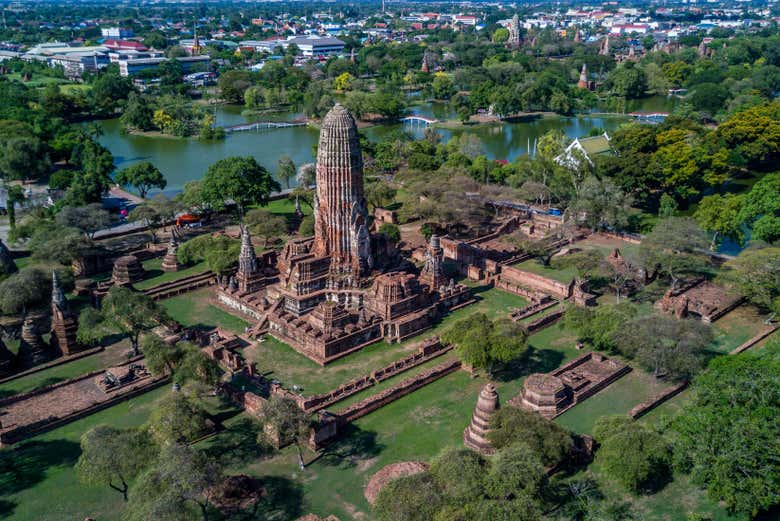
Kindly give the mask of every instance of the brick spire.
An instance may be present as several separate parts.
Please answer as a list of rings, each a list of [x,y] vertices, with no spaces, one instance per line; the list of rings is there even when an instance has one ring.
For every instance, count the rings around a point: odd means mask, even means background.
[[[468,447],[479,452],[486,454],[491,454],[494,450],[487,436],[489,431],[490,421],[493,416],[499,407],[499,397],[494,384],[488,382],[481,391],[470,423],[464,432],[464,444]]]
[[[238,272],[247,276],[256,273],[258,266],[256,254],[251,239],[248,228],[242,225],[241,230],[241,246],[239,258],[239,265]]]
[[[57,273],[54,269],[52,272],[52,304],[53,308],[62,312],[68,312],[68,302],[61,287]]]
[[[332,256],[331,268],[336,271],[360,274],[371,268],[370,236],[366,227],[367,211],[363,187],[363,164],[358,132],[354,118],[342,105],[336,104],[323,119],[318,149],[316,171],[315,241],[313,251],[319,257]]]

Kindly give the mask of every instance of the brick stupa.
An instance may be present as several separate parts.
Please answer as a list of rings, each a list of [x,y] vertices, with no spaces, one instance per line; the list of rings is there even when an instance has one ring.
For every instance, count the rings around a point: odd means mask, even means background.
[[[176,272],[180,270],[181,266],[178,260],[177,251],[178,253],[178,241],[175,232],[172,231],[170,241],[165,255],[162,261],[161,269],[165,272]]]
[[[492,454],[494,450],[488,438],[488,434],[490,430],[490,422],[493,416],[499,407],[499,397],[494,384],[488,383],[483,388],[480,393],[470,424],[464,431],[464,444],[468,447],[483,454]]]
[[[53,354],[48,345],[44,342],[38,327],[35,321],[32,317],[27,317],[24,321],[22,327],[20,344],[18,358],[23,367],[31,367],[48,361],[53,358]]]
[[[118,258],[114,263],[112,274],[112,281],[118,285],[128,285],[143,279],[144,275],[144,269],[136,256],[132,255],[127,255]]]
[[[71,310],[68,302],[60,285],[56,271],[52,273],[52,309],[51,338],[50,342],[53,349],[58,350],[64,355],[69,355],[80,349],[76,340],[76,336],[78,328],[78,321],[77,317]]]

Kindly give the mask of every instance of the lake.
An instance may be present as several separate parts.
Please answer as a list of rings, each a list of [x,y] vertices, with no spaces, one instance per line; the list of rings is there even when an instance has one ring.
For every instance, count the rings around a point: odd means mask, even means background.
[[[100,121],[104,133],[100,140],[113,154],[117,168],[121,169],[139,161],[150,161],[159,168],[169,182],[166,192],[178,192],[187,181],[200,179],[211,164],[224,157],[252,155],[271,172],[275,171],[280,157],[288,154],[298,166],[313,161],[313,147],[318,141],[318,130],[307,126],[231,133],[223,141],[202,141],[196,138],[181,139],[122,134],[119,119]],[[505,159],[511,161],[533,148],[534,140],[550,130],[559,129],[571,138],[585,136],[593,129],[613,131],[627,120],[621,117],[584,116],[575,117],[548,117],[520,122],[475,126],[457,130],[437,129],[444,141],[456,134],[468,132],[480,137],[485,155],[493,159]],[[216,110],[217,124],[226,126],[263,119],[257,116],[243,117],[240,106],[221,106]],[[412,106],[409,113],[444,119],[453,115],[445,103],[425,103]],[[422,128],[396,124],[366,128],[365,133],[370,139],[379,140],[391,132],[404,128],[418,138],[423,134]],[[276,115],[275,119],[294,119],[299,114],[288,113]]]

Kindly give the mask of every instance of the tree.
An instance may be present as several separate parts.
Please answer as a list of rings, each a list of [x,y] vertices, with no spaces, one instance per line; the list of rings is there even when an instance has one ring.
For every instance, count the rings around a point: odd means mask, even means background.
[[[147,424],[149,431],[155,440],[163,447],[183,443],[188,443],[193,441],[208,430],[207,414],[203,407],[196,398],[184,392],[172,392],[163,396],[156,404],[149,417]]]
[[[150,162],[145,161],[133,165],[122,170],[116,175],[115,180],[117,184],[124,186],[130,186],[135,188],[138,192],[141,198],[145,199],[148,192],[151,188],[156,188],[163,190],[167,185],[167,181],[161,172]]]
[[[615,334],[619,331],[637,315],[638,311],[635,305],[628,303],[599,306],[593,308],[579,307],[575,306],[568,309],[564,317],[564,321],[566,326],[576,331],[580,341],[588,344],[600,351],[614,352],[617,347],[615,341]]]
[[[583,183],[570,207],[568,212],[572,219],[579,224],[584,224],[594,231],[607,229],[612,230],[622,230],[628,223],[628,218],[633,199],[627,195],[609,179],[599,179],[594,176],[589,176]]]
[[[338,91],[345,91],[351,89],[355,79],[349,72],[344,72],[339,75],[333,80],[333,88]]]
[[[278,162],[277,177],[284,182],[287,189],[290,189],[290,181],[296,177],[297,173],[295,164],[289,156],[285,155],[280,158]]]
[[[702,198],[693,217],[704,230],[713,233],[710,250],[714,250],[716,246],[723,237],[728,238],[741,242],[743,235],[740,229],[742,223],[739,218],[743,197],[733,194],[720,195],[716,194]]]
[[[609,417],[597,419],[595,432],[606,432],[610,434],[598,440],[601,445],[596,454],[596,461],[604,470],[607,475],[618,482],[629,491],[635,494],[647,491],[655,491],[670,479],[672,458],[671,445],[664,437],[643,424],[632,420],[621,421],[621,429],[601,429],[601,423],[612,421]]]
[[[199,518],[203,521],[208,521],[212,497],[217,486],[223,479],[222,469],[217,461],[211,458],[203,451],[186,445],[172,444],[163,449],[156,463],[139,477],[130,492],[129,508],[125,510],[123,521],[144,521],[152,519],[159,521],[186,521]]]
[[[65,197],[65,204],[71,206],[82,206],[90,203],[101,202],[102,196],[114,184],[110,176],[114,169],[113,157],[108,149],[99,144],[90,136],[83,134],[80,138],[80,142],[74,153],[74,160],[80,168],[74,175]]]
[[[723,501],[731,509],[750,516],[754,516],[777,505],[780,494],[780,448],[777,442],[777,434],[780,430],[780,416],[776,413],[780,407],[780,347],[775,340],[763,348],[763,357],[748,353],[712,359],[707,370],[693,382],[693,403],[688,405],[671,426],[677,434],[675,442],[675,457],[679,468],[690,472],[693,482],[707,488],[708,495],[715,501]]]
[[[488,465],[484,458],[473,451],[466,449],[447,448],[431,462],[430,473],[436,483],[445,495],[460,503],[480,499],[484,493],[483,476],[488,469]]]
[[[0,178],[7,180],[39,179],[49,172],[51,168],[51,163],[44,143],[38,138],[34,136],[16,136],[4,139],[0,138]]]
[[[219,76],[218,84],[221,98],[229,103],[238,104],[243,104],[245,91],[251,86],[251,72],[242,70],[229,70]]]
[[[726,264],[727,271],[723,275],[725,279],[735,284],[739,291],[755,304],[765,310],[771,311],[773,315],[780,312],[780,247],[768,247],[766,248],[750,248],[742,251],[735,259],[729,260]]]
[[[443,342],[455,345],[458,354],[463,361],[477,369],[485,369],[492,378],[493,366],[499,362],[508,362],[524,355],[527,351],[527,332],[522,326],[508,318],[502,318],[491,321],[483,312],[456,322],[442,337]]]
[[[373,507],[377,521],[428,521],[434,518],[435,514],[445,501],[432,476],[427,472],[400,478],[391,481],[379,492]]]
[[[6,204],[9,221],[9,225],[12,231],[16,228],[16,205],[22,203],[25,199],[23,187],[19,185],[12,185],[7,188]]]
[[[535,413],[512,407],[500,408],[491,420],[491,429],[488,434],[492,446],[499,450],[522,442],[540,459],[542,464],[548,467],[554,467],[563,461],[570,453],[572,446],[572,437],[565,429]]]
[[[780,200],[777,196],[780,191],[780,171],[763,176],[744,197],[738,220],[753,226],[753,238],[772,242],[780,239],[780,204]]]
[[[488,496],[497,499],[508,499],[514,496],[527,495],[531,497],[536,497],[548,479],[541,461],[529,446],[520,442],[508,446],[499,451],[485,480],[485,486]]]
[[[711,115],[715,115],[724,106],[726,101],[729,97],[729,92],[727,88],[721,84],[709,83],[702,83],[695,86],[689,98],[690,102],[696,110],[703,111]]]
[[[26,267],[0,282],[0,312],[9,315],[19,314],[26,315],[29,310],[44,305],[49,302],[51,287],[51,279],[43,270],[33,267]]]
[[[185,242],[180,246],[177,254],[180,262],[184,264],[191,264],[197,262],[204,261],[212,272],[222,275],[229,273],[237,263],[240,251],[240,241],[223,235],[214,237],[209,235],[203,235]]]
[[[298,232],[300,236],[305,237],[309,237],[314,235],[314,218],[311,214],[303,218],[299,226]]]
[[[27,245],[32,253],[32,257],[36,260],[47,262],[54,261],[64,265],[71,265],[73,261],[77,260],[91,253],[100,251],[93,241],[79,229],[66,227],[57,224],[50,221],[36,221],[32,221],[33,232]]]
[[[273,214],[267,210],[263,209],[254,209],[247,212],[243,223],[250,228],[251,232],[263,238],[264,243],[263,247],[266,248],[270,240],[279,238],[286,232],[287,226],[286,220],[282,217]]]
[[[509,32],[506,28],[500,27],[494,31],[492,38],[494,43],[504,43],[508,40],[509,36]]]
[[[92,87],[89,93],[96,112],[103,115],[112,116],[119,106],[120,102],[127,99],[130,93],[134,91],[131,78],[121,76],[116,72],[105,72],[97,77],[97,79],[92,83]]]
[[[147,431],[139,429],[121,429],[106,425],[97,425],[81,436],[81,453],[75,466],[76,473],[80,480],[86,484],[99,485],[107,484],[110,488],[121,493],[126,502],[128,498],[129,483],[148,466],[157,455],[158,449]]]
[[[201,383],[215,389],[222,376],[223,371],[215,359],[205,354],[197,345],[186,343],[180,346],[182,356],[175,369],[174,376],[175,383],[183,384],[192,381]]]
[[[378,208],[383,208],[392,203],[395,199],[397,191],[388,182],[381,180],[374,180],[374,181],[366,183],[365,190],[365,195],[367,203],[372,210]]]
[[[385,235],[389,238],[395,243],[399,242],[401,238],[400,228],[396,224],[390,223],[384,223],[379,227],[378,232]]]
[[[177,345],[166,342],[156,334],[151,334],[143,337],[140,347],[143,355],[146,367],[153,375],[157,376],[165,374],[166,372],[173,373],[175,367],[181,360],[183,355],[182,351]]]
[[[141,334],[155,327],[168,320],[167,313],[158,304],[142,293],[137,292],[121,286],[112,286],[101,303],[100,316],[105,327],[124,335],[130,339],[134,355],[139,354],[139,338]]]
[[[644,368],[650,371],[657,377],[664,377],[674,380],[688,380],[704,366],[704,353],[713,340],[712,330],[698,320],[688,319],[678,319],[665,315],[650,315],[636,318],[626,324],[614,333],[614,341],[619,352],[625,356],[636,359]]]
[[[672,290],[676,288],[679,278],[687,274],[702,274],[709,265],[709,259],[703,252],[708,248],[708,241],[702,230],[693,219],[685,217],[673,217],[660,220],[642,242],[640,246],[640,257],[649,271],[658,270],[670,278]]]
[[[630,61],[622,64],[613,71],[609,78],[614,93],[625,98],[634,99],[643,97],[647,89],[647,80],[643,70]]]
[[[177,199],[171,199],[160,192],[154,198],[136,206],[131,210],[128,216],[128,220],[132,222],[140,222],[152,230],[152,241],[156,243],[157,237],[157,231],[173,221],[176,215],[182,208]]]
[[[125,129],[135,129],[143,131],[153,130],[154,126],[153,119],[154,111],[149,99],[145,96],[132,92],[129,95],[120,120]]]
[[[110,213],[104,209],[100,203],[93,203],[88,205],[79,207],[65,207],[57,214],[56,219],[58,224],[65,227],[76,228],[86,235],[89,239],[93,239],[96,232],[110,227],[113,222],[113,219]]]
[[[241,218],[243,218],[245,208],[252,204],[265,204],[270,194],[281,189],[280,185],[275,181],[267,170],[258,164],[254,157],[248,156],[244,157],[229,157],[218,161],[209,167],[201,185],[202,199],[214,208],[224,208],[226,200],[233,200],[236,204]]]
[[[447,100],[455,94],[455,89],[452,80],[448,74],[441,72],[437,72],[434,76],[431,86],[433,97],[440,100]]]
[[[299,466],[302,471],[305,467],[301,447],[302,443],[308,439],[311,429],[311,423],[308,416],[297,404],[293,399],[277,395],[273,395],[263,407],[261,414],[264,429],[258,436],[258,442],[262,444],[267,443],[280,446],[289,443],[295,444],[297,450]]]

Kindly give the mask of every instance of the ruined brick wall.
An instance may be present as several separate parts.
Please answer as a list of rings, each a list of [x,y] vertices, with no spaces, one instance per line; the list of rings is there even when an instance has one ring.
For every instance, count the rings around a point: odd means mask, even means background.
[[[631,409],[628,414],[631,418],[635,419],[639,418],[678,394],[687,388],[689,382],[685,381],[664,389],[650,399],[637,405]]]
[[[567,284],[539,275],[508,266],[502,268],[500,276],[502,280],[511,284],[523,286],[552,295],[560,299],[567,299],[572,295],[573,287],[573,281]]]
[[[339,413],[340,421],[345,423],[353,421],[398,399],[460,368],[461,362],[458,360],[452,360],[439,365],[412,377],[406,379],[392,387],[369,397],[347,408]]]

